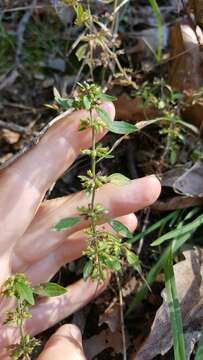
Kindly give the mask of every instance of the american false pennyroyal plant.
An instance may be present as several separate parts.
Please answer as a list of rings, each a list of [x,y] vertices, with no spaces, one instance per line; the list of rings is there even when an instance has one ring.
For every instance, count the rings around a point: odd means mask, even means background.
[[[97,163],[100,159],[112,157],[111,151],[108,147],[104,147],[100,144],[96,145],[96,134],[106,129],[114,133],[124,135],[132,133],[139,129],[134,125],[123,121],[113,121],[105,111],[100,106],[103,102],[116,100],[115,98],[104,93],[101,88],[93,83],[91,84],[84,82],[83,84],[79,84],[77,94],[74,98],[68,99],[61,97],[56,89],[54,91],[56,101],[62,110],[73,109],[77,110],[82,109],[87,110],[88,115],[80,120],[79,132],[86,129],[91,129],[92,138],[91,141],[91,149],[85,149],[81,150],[82,154],[89,156],[90,160],[91,166],[85,175],[79,176],[83,188],[89,199],[89,203],[87,207],[84,206],[77,208],[78,216],[62,219],[52,227],[54,231],[62,231],[80,222],[82,219],[89,220],[89,226],[85,231],[88,238],[87,243],[87,247],[83,254],[89,259],[83,269],[83,275],[85,280],[90,277],[98,282],[105,279],[107,269],[117,273],[121,271],[123,258],[126,258],[129,264],[135,268],[138,272],[141,272],[138,256],[132,251],[128,243],[121,240],[124,238],[132,238],[132,233],[121,222],[112,219],[105,208],[95,200],[96,190],[105,184],[110,182],[119,186],[128,183],[129,179],[122,174],[116,173],[109,176],[104,176],[96,171],[96,167]],[[113,231],[108,231],[100,230],[97,226],[97,222],[102,222],[109,223]]]
[[[90,200],[88,206],[78,208],[78,216],[62,219],[52,227],[52,231],[62,231],[78,223],[83,219],[89,220],[90,226],[85,230],[88,237],[87,247],[83,254],[89,259],[83,269],[83,275],[85,280],[90,277],[100,282],[105,279],[107,268],[115,273],[121,272],[123,259],[126,258],[129,265],[132,266],[141,274],[141,268],[138,256],[132,250],[129,243],[121,241],[125,238],[130,239],[132,235],[128,228],[118,221],[113,219],[108,215],[108,211],[100,204],[95,201],[96,190],[105,184],[110,182],[119,186],[128,183],[130,180],[122,174],[116,173],[109,176],[104,176],[96,172],[96,163],[102,159],[112,157],[112,150],[115,146],[111,149],[96,144],[96,134],[105,129],[117,134],[124,136],[137,131],[145,126],[157,121],[158,119],[143,121],[135,125],[122,121],[112,121],[107,113],[100,106],[102,102],[115,100],[114,98],[105,94],[98,85],[86,83],[79,84],[78,93],[75,97],[70,99],[61,97],[56,89],[54,91],[55,99],[59,106],[53,106],[54,109],[62,110],[73,109],[86,109],[88,113],[87,117],[81,119],[79,131],[87,129],[91,129],[92,137],[91,149],[82,149],[81,153],[90,157],[91,162],[91,166],[86,175],[79,176],[83,188]],[[19,342],[10,346],[9,351],[11,358],[16,360],[24,358],[29,360],[34,348],[40,342],[27,334],[24,329],[26,320],[31,318],[30,308],[35,305],[37,296],[44,297],[58,296],[64,294],[67,290],[61,286],[50,282],[41,284],[34,288],[24,274],[17,274],[8,278],[4,284],[1,291],[1,296],[15,299],[15,306],[7,313],[5,324],[16,326],[19,330]],[[101,231],[97,226],[97,222],[105,222],[109,223],[113,231]]]
[[[36,346],[40,345],[40,341],[31,336],[25,332],[25,322],[32,317],[30,310],[31,307],[35,305],[37,296],[44,297],[49,297],[58,296],[64,294],[67,290],[61,286],[57,284],[49,282],[50,283],[44,283],[34,287],[32,287],[30,283],[24,274],[19,273],[8,278],[4,284],[1,291],[1,296],[6,298],[15,299],[15,304],[12,309],[7,312],[6,317],[4,324],[14,326],[19,329],[19,341],[16,343],[9,346],[8,351],[10,356],[12,360],[24,359],[29,360],[32,353]]]

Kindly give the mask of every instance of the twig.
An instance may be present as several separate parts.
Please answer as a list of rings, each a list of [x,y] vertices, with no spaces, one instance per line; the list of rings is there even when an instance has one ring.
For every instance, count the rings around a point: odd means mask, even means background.
[[[18,25],[17,33],[16,34],[17,46],[15,62],[16,67],[18,67],[20,64],[22,54],[22,50],[24,41],[24,38],[23,38],[27,23],[32,15],[35,5],[36,7],[37,1],[38,0],[33,0],[31,7],[30,7],[22,17]]]
[[[113,17],[126,3],[130,0],[123,0],[116,8],[113,12],[112,15]]]
[[[124,306],[123,302],[122,287],[121,289],[120,279],[118,274],[114,274],[116,275],[116,279],[119,293],[119,297],[120,313],[121,332],[122,333],[123,351],[123,360],[127,360],[127,351],[126,344],[125,327],[124,319],[123,306]]]
[[[19,74],[18,70],[20,66],[23,46],[24,38],[23,38],[27,23],[32,15],[34,8],[37,4],[37,0],[33,0],[32,4],[28,9],[26,13],[24,14],[19,22],[17,31],[16,36],[17,47],[15,59],[15,63],[13,69],[6,73],[0,83],[0,90],[12,85],[15,81]]]
[[[29,130],[28,129],[24,127],[11,122],[6,122],[2,120],[0,120],[0,129],[5,129],[10,130],[23,135],[25,134],[29,134]]]
[[[142,231],[141,231],[142,233],[145,232],[146,229],[149,222],[150,210],[150,208],[146,208],[145,211],[145,218],[143,224]],[[139,257],[142,250],[144,242],[144,237],[143,235],[141,239],[140,239],[137,251],[137,254]]]
[[[2,10],[3,13],[6,13],[15,12],[28,10],[32,8],[32,5],[27,5],[29,6],[24,6],[12,8],[7,9],[0,9],[1,10]],[[48,8],[52,8],[52,6],[50,5],[38,5],[34,7],[36,8],[34,9],[41,9]]]

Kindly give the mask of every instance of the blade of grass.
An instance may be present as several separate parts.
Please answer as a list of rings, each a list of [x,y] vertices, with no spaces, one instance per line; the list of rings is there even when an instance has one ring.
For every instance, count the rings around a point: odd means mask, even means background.
[[[174,273],[173,266],[173,257],[171,245],[168,254],[165,260],[164,265],[165,282],[166,294],[166,300],[168,305],[170,318],[172,336],[173,338],[173,344],[174,356],[175,360],[186,360],[185,348],[183,328],[180,303],[177,296],[177,292]]]
[[[157,0],[148,0],[151,7],[153,11],[154,15],[156,19],[157,27],[157,43],[156,58],[157,62],[160,62],[161,58],[162,51],[163,37],[163,26],[162,22],[161,13],[158,5],[156,1]]]
[[[168,214],[163,218],[154,224],[150,226],[144,231],[138,234],[131,239],[130,238],[129,243],[134,243],[138,241],[144,236],[148,235],[159,228],[166,225],[169,221],[175,218],[176,219],[180,212],[180,209],[178,209]]]
[[[163,268],[164,263],[170,249],[171,245],[169,245],[164,251],[157,262],[151,269],[148,273],[145,279],[148,286],[145,284],[142,285],[138,292],[135,296],[130,305],[126,314],[127,317],[139,303],[146,297],[149,292],[149,289],[156,279],[157,276]],[[178,251],[181,246],[191,237],[191,233],[189,233],[179,238],[176,240],[174,240],[173,245],[173,249],[172,247],[173,254]]]
[[[157,246],[168,240],[175,238],[173,237],[178,237],[185,234],[185,233],[190,232],[198,227],[202,224],[203,224],[203,215],[200,215],[200,216],[190,223],[185,225],[180,228],[177,228],[161,236],[150,245],[153,246]]]
[[[202,360],[203,358],[203,330],[198,344],[198,346],[197,351],[195,357],[195,359],[193,360]]]
[[[164,251],[156,263],[151,269],[148,273],[145,279],[148,286],[145,284],[142,285],[135,296],[130,305],[126,314],[127,317],[139,303],[146,297],[149,292],[149,289],[155,280],[157,276],[163,268],[165,260],[168,256],[169,250],[170,252],[170,248],[172,245],[172,253],[175,254],[191,237],[194,230],[191,231],[181,236],[180,236],[176,239],[173,240],[172,244],[169,245]],[[181,227],[184,223],[184,221],[188,220],[194,216],[199,210],[199,209],[200,208],[196,207],[190,211],[188,212],[183,221],[179,223],[179,227]]]

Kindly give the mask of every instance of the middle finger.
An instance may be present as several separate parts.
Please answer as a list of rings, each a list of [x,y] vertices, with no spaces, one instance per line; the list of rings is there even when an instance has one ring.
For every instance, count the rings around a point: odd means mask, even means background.
[[[52,226],[62,218],[74,216],[78,215],[77,210],[77,206],[87,206],[89,201],[83,192],[66,197],[48,201],[43,204],[39,210],[32,224],[16,246],[15,253],[17,257],[28,263],[32,263],[33,261],[37,261],[55,249],[68,237],[75,232],[83,229],[88,226],[87,220],[82,220],[70,229],[60,232],[55,232],[51,231]],[[109,216],[113,218],[129,214],[147,206],[154,202],[158,198],[160,191],[160,184],[158,180],[155,176],[149,176],[143,178],[137,179],[122,187],[108,184],[99,189],[96,194],[96,202],[101,204],[109,211]]]

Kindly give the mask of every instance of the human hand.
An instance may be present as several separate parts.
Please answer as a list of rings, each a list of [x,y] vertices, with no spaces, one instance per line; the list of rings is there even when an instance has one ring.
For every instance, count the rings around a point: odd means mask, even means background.
[[[48,281],[63,265],[80,257],[86,245],[85,236],[83,231],[87,224],[83,221],[64,232],[52,232],[50,228],[62,218],[76,215],[77,206],[87,205],[88,201],[83,192],[52,200],[42,201],[46,192],[57,179],[71,164],[79,153],[80,149],[89,147],[91,143],[91,133],[88,129],[78,133],[80,119],[85,117],[86,111],[78,111],[69,115],[65,113],[59,116],[39,143],[10,166],[0,173],[0,222],[0,262],[1,266],[0,281],[0,287],[10,275],[19,272],[25,273],[33,285]],[[160,184],[156,177],[151,176],[132,181],[118,190],[117,186],[110,184],[104,186],[97,191],[96,200],[109,210],[109,216],[119,218],[132,232],[136,226],[136,218],[134,212],[153,203],[160,194]],[[89,302],[105,288],[106,283],[98,285],[94,282],[81,280],[68,287],[68,292],[64,295],[46,300],[40,300],[31,310],[33,317],[26,323],[26,331],[33,335],[37,334],[58,322]],[[17,330],[2,324],[10,305],[3,298],[0,304],[0,344],[0,356],[5,353],[4,348],[10,344],[15,343],[18,336]],[[103,104],[104,109],[114,119],[114,109],[112,104]],[[105,134],[98,135],[98,140]]]
[[[38,358],[38,360],[51,360],[55,359],[60,360],[72,359],[77,360],[86,360],[83,350],[82,343],[82,338],[80,330],[74,325],[68,324],[69,325],[64,325],[57,330],[51,337],[48,341],[43,351]]]

